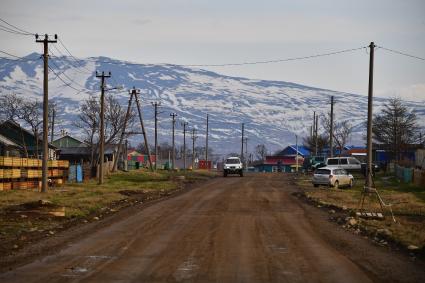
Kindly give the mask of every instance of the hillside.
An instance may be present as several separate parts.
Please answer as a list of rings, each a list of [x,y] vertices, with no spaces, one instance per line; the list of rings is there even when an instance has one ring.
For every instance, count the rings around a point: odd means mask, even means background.
[[[191,127],[196,126],[200,135],[204,135],[206,114],[210,114],[210,145],[216,153],[226,153],[240,150],[240,134],[241,122],[245,123],[249,150],[259,143],[265,143],[270,152],[295,142],[295,134],[302,137],[308,135],[313,117],[313,110],[325,115],[329,110],[330,95],[335,97],[335,115],[337,120],[349,120],[355,127],[350,143],[362,145],[363,127],[367,112],[367,97],[363,95],[339,92],[280,81],[270,81],[224,76],[210,71],[173,65],[152,65],[138,64],[101,57],[93,57],[78,61],[70,57],[53,57],[50,65],[60,79],[52,72],[50,73],[49,92],[52,99],[56,100],[62,110],[58,130],[63,128],[78,136],[79,132],[73,128],[71,122],[77,116],[79,103],[93,93],[99,93],[99,80],[95,76],[95,71],[111,71],[113,77],[107,80],[110,86],[122,85],[127,89],[134,86],[141,89],[142,105],[150,142],[153,142],[153,108],[150,102],[161,101],[160,130],[160,142],[171,141],[170,135],[171,121],[169,113],[176,112],[179,119],[186,119]],[[19,61],[0,59],[0,90],[2,94],[12,92],[41,100],[43,70],[40,55],[33,53]],[[418,115],[421,126],[425,127],[425,105],[419,102],[406,102]],[[114,92],[123,106],[127,106],[128,96],[127,91]],[[386,102],[387,98],[374,98],[375,112]],[[204,145],[204,137],[200,136],[197,143]],[[141,142],[141,137],[135,137],[133,143]],[[177,132],[182,138],[180,122]],[[177,136],[177,142],[182,143],[181,138]]]

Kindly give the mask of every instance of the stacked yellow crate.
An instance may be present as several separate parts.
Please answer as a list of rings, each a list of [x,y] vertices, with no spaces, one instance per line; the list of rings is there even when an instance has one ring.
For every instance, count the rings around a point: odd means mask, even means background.
[[[40,179],[42,176],[42,160],[38,159],[25,158],[9,157],[0,156],[0,190],[21,189],[32,189],[40,187]],[[54,183],[59,184],[63,183],[67,175],[67,171],[69,167],[69,161],[63,160],[48,160],[48,177],[52,179]]]
[[[12,157],[8,157],[0,156],[0,166],[3,167],[11,167],[12,165]]]

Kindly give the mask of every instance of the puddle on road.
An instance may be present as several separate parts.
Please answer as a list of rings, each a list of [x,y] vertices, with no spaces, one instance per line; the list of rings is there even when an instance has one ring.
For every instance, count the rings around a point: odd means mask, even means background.
[[[266,247],[274,252],[282,253],[286,253],[290,252],[287,250],[289,249],[285,247],[281,247],[274,245],[269,245]]]
[[[192,278],[196,273],[199,267],[196,263],[196,261],[194,257],[190,257],[179,266],[174,274],[174,278],[178,281],[186,280]]]
[[[78,265],[67,268],[67,272],[61,275],[61,276],[66,277],[77,277],[83,275],[92,269],[102,261],[106,261],[117,258],[115,256],[97,255],[91,255],[89,256],[82,256],[83,261]]]

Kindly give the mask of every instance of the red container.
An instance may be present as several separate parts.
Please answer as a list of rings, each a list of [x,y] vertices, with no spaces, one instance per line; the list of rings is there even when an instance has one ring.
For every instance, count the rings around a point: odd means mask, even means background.
[[[209,169],[207,170],[211,169],[211,161],[206,162],[205,160],[199,160],[198,167],[200,169]]]

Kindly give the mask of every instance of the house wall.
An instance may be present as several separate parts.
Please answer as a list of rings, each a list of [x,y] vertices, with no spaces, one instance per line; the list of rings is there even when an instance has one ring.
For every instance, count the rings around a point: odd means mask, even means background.
[[[78,141],[68,136],[61,138],[54,141],[53,142],[52,144],[55,146],[59,148],[70,147],[77,147],[81,145],[81,142]]]

